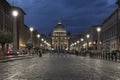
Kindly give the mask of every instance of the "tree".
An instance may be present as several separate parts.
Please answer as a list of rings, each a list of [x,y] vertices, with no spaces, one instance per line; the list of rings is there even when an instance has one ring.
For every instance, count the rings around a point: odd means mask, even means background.
[[[0,43],[2,46],[2,50],[4,50],[4,45],[7,43],[11,43],[13,41],[11,33],[7,32],[0,32]]]

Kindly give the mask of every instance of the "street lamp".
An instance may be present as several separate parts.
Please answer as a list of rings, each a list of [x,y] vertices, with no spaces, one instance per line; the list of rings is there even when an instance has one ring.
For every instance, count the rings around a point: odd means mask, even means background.
[[[74,44],[76,45],[78,43],[75,42]]]
[[[30,29],[31,35],[31,40],[30,38],[31,44],[33,42],[32,37],[32,35],[34,28],[31,27]]]
[[[78,39],[77,44],[78,44],[77,46],[78,52],[80,49],[80,41]]]
[[[47,41],[42,42],[44,43],[44,49],[46,49],[46,45]]]
[[[38,41],[38,48],[40,44],[39,41],[40,35],[39,34],[37,35]]]
[[[89,37],[90,39],[90,35],[88,34],[86,35],[87,39],[87,52],[88,50],[88,46],[89,48],[88,41]]]
[[[78,44],[81,42],[77,41]]]
[[[43,38],[41,39],[42,43],[42,48],[44,48],[44,39]]]
[[[13,40],[13,47],[14,51],[17,51],[18,47],[18,45],[17,40],[18,42],[17,37],[17,18],[18,14],[19,14],[17,10],[13,10],[15,11],[12,11],[12,15],[14,18],[13,33],[13,37],[14,35]]]
[[[81,40],[81,50],[83,47],[83,43],[84,39],[83,38],[79,39]]]
[[[70,37],[68,37],[68,51],[70,51]]]
[[[100,44],[99,46],[100,41],[100,37],[101,27],[98,27],[97,30],[98,35],[97,38],[97,51],[99,51],[99,48]]]
[[[74,43],[75,47],[75,52],[76,50],[76,48],[77,42]]]
[[[44,41],[43,37],[41,40],[42,41]]]
[[[97,32],[100,32],[101,30],[101,28],[99,26],[97,29]]]
[[[85,39],[81,38],[81,42],[85,41],[83,40]]]
[[[40,38],[40,35],[38,33],[37,37]]]
[[[45,44],[48,42],[44,41]]]
[[[12,13],[13,16],[16,17],[18,16],[18,11],[16,10],[15,9]]]
[[[81,39],[82,46],[84,44],[82,42],[85,40],[82,38]]]
[[[89,34],[86,35],[87,39],[91,36]]]
[[[34,29],[31,27],[30,30],[32,33]]]

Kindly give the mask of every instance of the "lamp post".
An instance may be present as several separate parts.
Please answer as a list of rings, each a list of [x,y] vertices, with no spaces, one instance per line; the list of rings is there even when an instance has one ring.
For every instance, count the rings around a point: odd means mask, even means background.
[[[46,51],[47,46],[46,48],[46,43],[48,42],[44,41],[43,44],[44,42],[44,48]]]
[[[16,10],[12,11],[12,14],[14,18],[13,33],[13,37],[14,35],[13,40],[13,51],[17,51],[18,49],[17,34],[17,20],[18,12],[19,11]]]
[[[77,41],[78,44],[81,42]]]
[[[39,39],[40,39],[40,35],[39,34],[37,35],[38,41],[38,48],[40,46]]]
[[[43,38],[41,39],[42,43],[42,48],[44,48],[43,43],[44,45],[44,39]]]
[[[82,38],[80,39],[81,43],[81,49],[83,49],[83,43],[84,39]]]
[[[80,43],[79,45],[80,41],[77,41],[78,46],[77,44],[78,53],[80,49],[79,50],[80,46]]]
[[[98,36],[97,37],[97,51],[99,51],[100,47],[99,43],[100,45],[100,36],[101,28],[99,26],[97,29]]]
[[[90,39],[90,35],[88,34],[86,35],[87,39],[87,52],[88,50],[88,46],[89,48],[88,41],[89,37]]]
[[[31,27],[30,30],[31,33],[30,42],[33,43],[32,35],[34,34],[32,34],[34,29]]]
[[[83,46],[83,42],[84,40],[85,39],[81,38],[81,43]]]
[[[30,56],[31,54],[30,50],[33,46],[33,42],[32,37],[32,33],[34,29],[32,27],[30,28],[29,29],[31,34],[30,35],[30,42],[28,42],[28,48],[29,46],[28,50]]]
[[[81,42],[85,41],[83,40],[85,39],[81,38]]]
[[[70,37],[68,37],[68,53],[70,50]]]
[[[77,43],[76,42],[74,43],[75,47],[75,51],[76,51],[76,47]]]
[[[60,49],[61,44],[60,41],[61,37],[60,36],[60,32],[58,33],[59,35],[58,39],[59,39],[58,49],[58,53],[60,53],[61,50]]]

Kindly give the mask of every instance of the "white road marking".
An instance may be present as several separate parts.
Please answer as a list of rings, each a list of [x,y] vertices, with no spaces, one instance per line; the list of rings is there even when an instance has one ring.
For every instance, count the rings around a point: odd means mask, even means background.
[[[19,72],[7,78],[6,80],[11,80],[16,76],[21,74],[21,72]]]
[[[32,68],[38,64],[34,64],[28,67],[29,69]]]

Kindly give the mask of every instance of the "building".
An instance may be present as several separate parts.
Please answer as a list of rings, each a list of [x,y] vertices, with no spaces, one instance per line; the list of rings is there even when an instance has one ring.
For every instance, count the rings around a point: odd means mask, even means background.
[[[51,45],[51,40],[52,40],[50,35],[46,35],[48,36],[44,35],[46,36],[44,37],[47,43],[45,46],[45,49],[48,50],[52,50]]]
[[[67,31],[63,25],[60,20],[59,20],[57,25],[54,29],[52,33],[52,48],[56,51],[62,52],[63,51],[68,50],[69,46],[69,38],[67,34]]]
[[[19,44],[18,48],[19,46],[19,50],[23,49],[22,50],[26,49],[26,44],[30,42],[31,38],[31,31],[28,29],[30,29],[27,25],[23,25],[25,26],[21,27],[21,29],[19,29],[19,33],[20,31],[18,39],[19,40],[18,44],[19,42],[18,46]],[[34,48],[36,44],[37,46],[37,42],[38,42],[36,38],[37,38],[37,34],[36,31],[34,31],[32,32],[33,38],[32,36],[33,42],[33,44]],[[35,41],[34,42],[34,40],[35,40]]]
[[[0,0],[0,31],[8,32],[12,32],[13,30],[13,22],[12,17],[10,13],[11,6],[4,0]],[[9,26],[9,27],[8,28],[8,26]]]
[[[23,46],[23,45],[21,45],[21,40],[23,38],[23,36],[27,36],[28,34],[24,35],[25,32],[24,31],[25,31],[25,28],[26,26],[24,26],[24,15],[26,15],[26,13],[22,9],[18,7],[11,6],[11,13],[13,10],[16,10],[18,12],[18,16],[16,17],[16,19],[15,18],[13,19],[14,20],[14,23],[13,23],[13,35],[14,37],[13,37],[13,46],[15,50],[19,50],[21,48],[21,46]],[[17,20],[15,21],[15,20]],[[15,48],[16,48],[16,49]]]
[[[10,11],[11,9],[11,5],[10,7],[9,2],[8,4],[6,0],[0,0],[0,31],[5,32],[9,32],[7,33],[13,34],[13,18]],[[8,44],[6,44],[5,46],[6,48],[5,47],[6,50],[11,47],[12,47],[12,43]],[[1,49],[1,45],[0,43],[0,47]]]
[[[120,50],[120,9],[119,8],[115,10],[103,23],[102,31],[103,39],[104,51],[105,51]]]
[[[26,15],[26,14],[21,8],[17,7],[13,7],[13,9],[18,11],[19,15],[17,17],[17,23],[16,21],[17,26],[16,30],[17,34],[17,40],[16,38],[17,42],[17,50],[23,50],[26,48],[26,44],[29,42],[30,42],[32,36],[32,40],[33,48],[37,47],[38,43],[38,39],[37,35],[40,34],[37,30],[34,29],[33,32],[31,32],[29,27],[28,26],[24,24],[24,15]]]
[[[82,34],[81,38],[85,39],[83,40],[85,41],[81,42],[81,48],[85,48],[83,49],[86,50],[94,51],[98,50],[98,49],[97,49],[99,45],[99,51],[100,50],[102,50],[102,37],[101,32],[97,32],[97,29],[98,27],[101,28],[103,27],[100,25],[95,25],[97,26],[93,26],[91,27]]]
[[[6,44],[6,52],[8,49],[12,49],[15,48],[17,50],[25,49],[26,48],[26,44],[30,41],[31,35],[31,33],[28,26],[24,24],[24,17],[26,14],[22,9],[18,7],[12,6],[5,0],[0,0],[0,31],[7,32],[11,33],[13,37],[13,42],[9,44]],[[34,29],[33,33],[32,34],[33,43],[33,47],[37,47],[35,46],[38,45],[38,41],[37,34],[41,34],[36,30]],[[17,15],[16,20],[15,18],[12,14],[12,11],[15,10],[18,12],[18,17]]]
[[[13,43],[9,44],[7,48],[8,49],[12,49],[14,47],[17,49],[19,49],[20,43],[19,44],[20,40],[20,39],[23,35],[23,31],[22,33],[24,26],[24,17],[25,13],[22,9],[18,7],[14,7],[9,4],[6,0],[0,0],[0,31],[7,32],[11,33],[14,37],[13,42]],[[14,20],[14,16],[12,16],[12,12],[13,10],[17,10],[19,14],[19,16],[17,16],[16,22],[14,22],[15,18]],[[17,45],[12,45],[14,44],[15,41],[16,43],[15,44]],[[16,27],[15,25],[16,23]]]
[[[80,42],[81,34],[77,34],[79,35],[70,35],[70,40],[69,41],[70,45],[70,49],[71,53],[73,51],[78,51],[79,53],[80,49]]]

